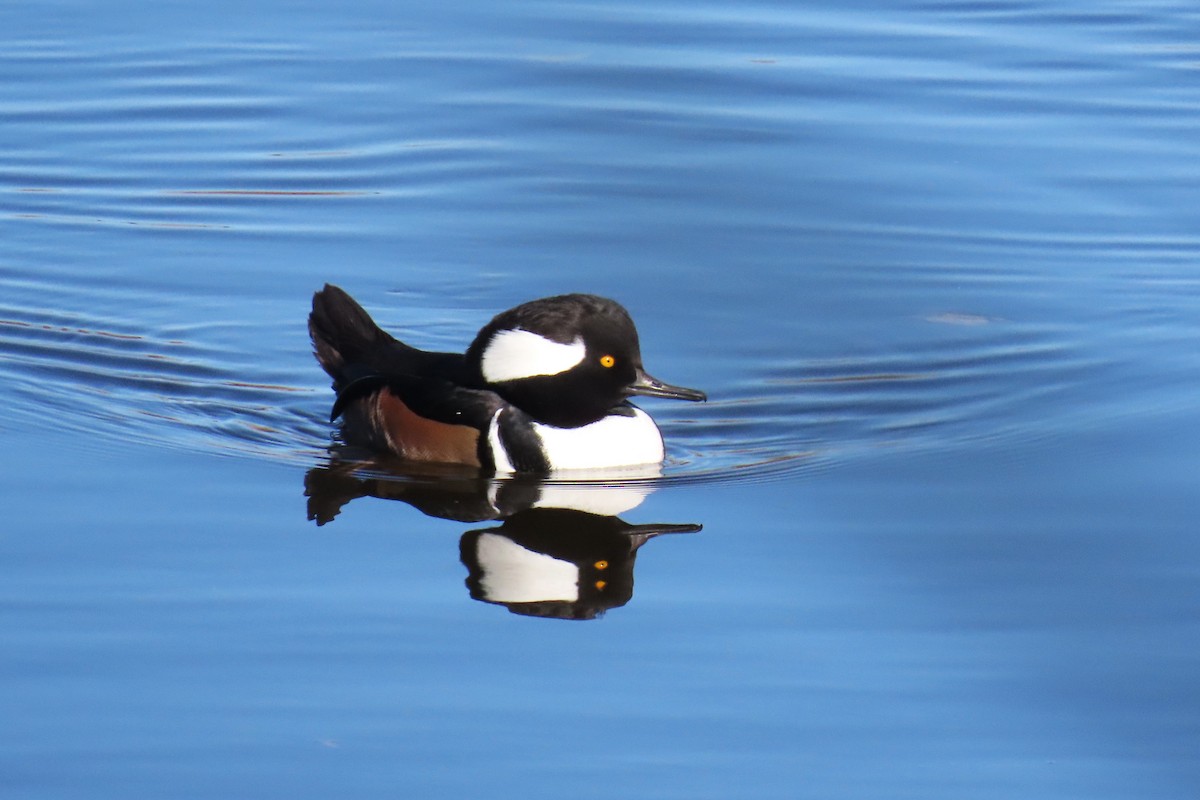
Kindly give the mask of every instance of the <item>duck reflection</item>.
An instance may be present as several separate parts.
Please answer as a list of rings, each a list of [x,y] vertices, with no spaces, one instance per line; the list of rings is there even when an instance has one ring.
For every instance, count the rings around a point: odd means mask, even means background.
[[[551,482],[531,475],[495,480],[454,467],[395,465],[374,461],[334,462],[308,470],[305,480],[309,519],[322,526],[332,521],[346,504],[362,496],[399,500],[431,516],[466,523],[497,521],[499,525],[465,532],[460,539],[460,557],[469,574],[465,583],[473,600],[504,606],[515,614],[564,619],[594,619],[611,608],[623,606],[632,600],[636,557],[643,544],[660,535],[701,531],[699,524],[630,524],[615,516],[639,505],[655,488],[649,481],[603,484]]]
[[[636,555],[641,546],[658,535],[699,531],[700,525],[631,525],[611,516],[602,516],[570,509],[532,508],[512,514],[501,526],[465,533],[460,541],[460,557],[469,572],[467,583],[472,599],[505,606],[516,614],[567,619],[592,619],[611,608],[623,606],[632,598]]]

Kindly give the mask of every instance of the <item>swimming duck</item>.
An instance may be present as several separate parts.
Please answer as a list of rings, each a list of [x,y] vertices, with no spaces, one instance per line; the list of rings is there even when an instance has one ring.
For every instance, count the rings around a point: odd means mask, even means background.
[[[703,392],[662,382],[644,371],[637,332],[629,313],[616,301],[589,294],[567,294],[530,301],[498,314],[482,328],[465,353],[429,352],[412,347],[384,332],[351,296],[337,286],[327,285],[314,295],[309,328],[317,360],[332,378],[336,394],[330,421],[343,415],[345,441],[416,461],[460,463],[500,473],[527,472],[538,473],[660,464],[666,455],[661,434],[651,416],[628,401],[632,395],[699,401],[707,399]]]

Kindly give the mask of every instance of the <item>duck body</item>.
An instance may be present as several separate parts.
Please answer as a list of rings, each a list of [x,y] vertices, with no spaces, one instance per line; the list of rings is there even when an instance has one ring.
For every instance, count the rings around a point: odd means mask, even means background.
[[[330,418],[344,417],[343,436],[348,443],[418,461],[466,464],[501,473],[593,469],[658,464],[665,458],[662,435],[651,417],[628,401],[636,394],[690,400],[705,400],[703,392],[664,384],[643,371],[637,332],[628,314],[617,302],[592,295],[570,294],[532,301],[499,314],[483,328],[464,354],[423,351],[403,343],[382,330],[347,292],[328,284],[314,295],[309,327],[317,360],[332,378],[337,397]]]

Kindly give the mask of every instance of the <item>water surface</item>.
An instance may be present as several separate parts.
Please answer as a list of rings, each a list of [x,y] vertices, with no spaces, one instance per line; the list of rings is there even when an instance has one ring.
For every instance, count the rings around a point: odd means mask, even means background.
[[[1193,798],[1200,776],[1197,488],[1200,275],[1197,14],[1185,3],[692,4],[614,2],[286,9],[276,4],[136,6],[55,2],[0,10],[0,414],[8,520],[0,539],[0,786],[14,797],[180,796],[815,797]],[[648,369],[666,380],[707,390],[707,405],[645,402],[667,434],[669,459],[659,480],[499,486],[459,472],[348,462],[326,417],[332,397],[305,338],[309,296],[327,280],[346,287],[394,333],[423,348],[462,349],[491,314],[536,296],[584,290],[619,298],[637,319]],[[559,598],[540,604],[495,569],[504,558],[543,564],[579,562],[588,579],[543,582]],[[575,503],[591,516],[544,511]]]

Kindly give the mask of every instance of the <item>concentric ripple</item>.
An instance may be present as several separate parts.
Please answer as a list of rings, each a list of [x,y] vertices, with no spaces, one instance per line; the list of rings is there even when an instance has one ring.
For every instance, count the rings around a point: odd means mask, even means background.
[[[830,466],[851,455],[878,447],[923,449],[958,446],[997,436],[1035,436],[1051,426],[1062,395],[1093,365],[1048,330],[1024,329],[1003,321],[950,312],[911,321],[925,342],[890,351],[808,360],[763,359],[749,364],[727,361],[713,370],[708,404],[645,403],[662,426],[670,455],[660,483],[769,480]],[[336,432],[325,420],[331,398],[322,373],[310,358],[303,323],[306,308],[294,308],[295,324],[285,327],[268,322],[148,326],[143,322],[63,309],[83,305],[83,297],[61,297],[42,308],[0,303],[0,375],[12,394],[3,412],[9,423],[48,422],[79,433],[82,441],[128,439],[186,450],[306,463],[322,458]],[[418,307],[404,335],[421,337],[422,324],[434,345],[469,339],[472,332],[464,321],[448,321]],[[43,283],[8,281],[9,295],[40,296],[65,290]],[[169,305],[169,299],[146,292],[139,300],[143,309]],[[418,306],[434,299],[414,294]]]

